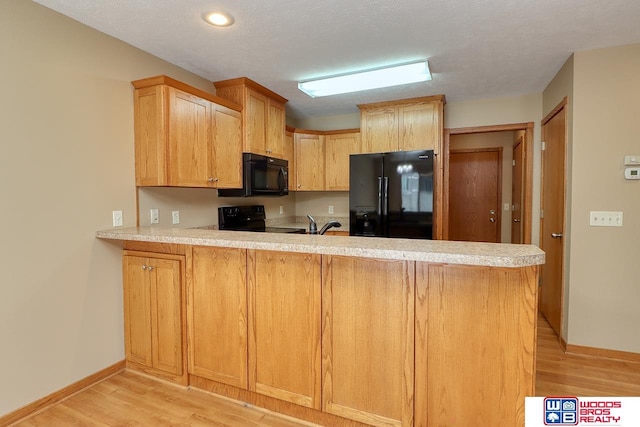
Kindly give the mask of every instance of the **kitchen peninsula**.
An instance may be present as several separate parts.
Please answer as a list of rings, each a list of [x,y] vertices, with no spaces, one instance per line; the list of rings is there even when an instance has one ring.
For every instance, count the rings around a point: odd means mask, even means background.
[[[178,383],[197,387],[289,415],[325,425],[428,426],[461,425],[514,425],[524,425],[524,397],[534,393],[538,266],[544,262],[544,253],[534,246],[440,241],[256,233],[194,229],[142,227],[97,232],[97,238],[124,241],[125,330],[127,367]]]

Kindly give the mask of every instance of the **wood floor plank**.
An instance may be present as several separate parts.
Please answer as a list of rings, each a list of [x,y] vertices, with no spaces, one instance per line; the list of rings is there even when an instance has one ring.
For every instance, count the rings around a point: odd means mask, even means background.
[[[297,427],[314,425],[303,421],[299,421],[215,395],[204,391],[177,386],[130,371],[124,371],[90,387],[43,411],[16,424],[15,427],[52,427],[77,425],[101,427],[126,426],[228,427]],[[640,363],[565,353],[560,348],[557,337],[543,317],[539,316],[538,328],[537,357],[536,396],[640,396]]]

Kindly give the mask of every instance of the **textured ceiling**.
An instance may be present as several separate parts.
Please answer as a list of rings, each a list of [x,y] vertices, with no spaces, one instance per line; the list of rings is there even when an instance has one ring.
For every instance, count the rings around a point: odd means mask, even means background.
[[[512,96],[541,92],[572,52],[640,42],[640,1],[636,0],[331,0],[250,0],[242,2],[230,0],[34,0],[43,5],[213,81],[246,76],[289,99],[287,113],[296,118],[303,118],[357,112],[356,104],[445,93],[448,101]],[[297,81],[428,58],[433,77],[433,81],[364,92],[312,99],[297,89]],[[222,9],[235,17],[235,25],[225,28],[215,28],[202,21],[203,13]]]

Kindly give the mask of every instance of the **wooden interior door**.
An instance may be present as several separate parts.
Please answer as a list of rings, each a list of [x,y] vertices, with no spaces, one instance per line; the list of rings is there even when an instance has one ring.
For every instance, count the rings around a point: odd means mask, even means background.
[[[564,246],[563,239],[565,216],[566,168],[565,164],[566,148],[566,99],[543,120],[542,131],[544,146],[542,153],[542,170],[540,244],[541,248],[546,254],[545,263],[542,267],[540,302],[540,310],[559,337],[561,332],[564,280],[563,272],[564,258]]]
[[[522,201],[523,197],[522,186],[524,177],[523,172],[524,158],[523,141],[524,137],[520,136],[513,147],[513,162],[512,185],[512,210],[511,233],[511,243],[518,244],[523,243]]]
[[[501,236],[501,166],[501,148],[471,150],[451,150],[449,160],[449,228],[448,232],[449,240],[485,242],[500,242]]]

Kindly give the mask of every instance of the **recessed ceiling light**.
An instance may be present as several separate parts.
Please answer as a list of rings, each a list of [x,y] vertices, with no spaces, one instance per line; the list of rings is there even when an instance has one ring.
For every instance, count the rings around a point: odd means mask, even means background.
[[[215,26],[222,27],[229,26],[233,24],[234,20],[232,16],[226,13],[220,12],[213,12],[207,13],[202,18],[208,23]]]
[[[312,97],[319,97],[353,92],[431,80],[431,75],[427,61],[386,67],[372,70],[360,71],[349,74],[303,82],[298,83],[299,89]]]

